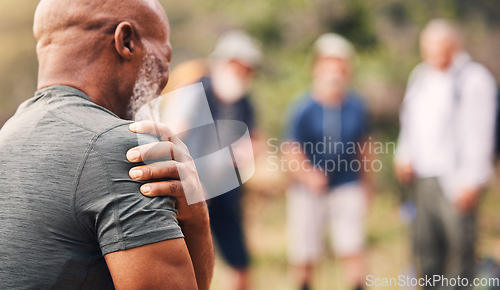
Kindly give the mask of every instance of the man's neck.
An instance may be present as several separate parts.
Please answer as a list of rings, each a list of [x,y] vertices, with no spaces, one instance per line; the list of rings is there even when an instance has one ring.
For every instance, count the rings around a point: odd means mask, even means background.
[[[40,89],[55,85],[65,85],[73,87],[83,92],[96,104],[109,110],[121,118],[126,118],[128,103],[121,89],[128,88],[118,81],[123,78],[117,72],[119,69],[110,65],[106,53],[96,54],[92,54],[87,57],[81,57],[81,49],[70,47],[63,47],[53,43],[52,45],[43,47],[37,47],[37,53],[39,61],[38,80],[37,88]],[[131,93],[133,84],[129,84]]]
[[[319,93],[315,93],[313,92],[314,99],[320,104],[327,107],[340,107],[342,104],[345,98],[346,93],[345,92],[341,93],[329,94],[327,95]]]
[[[112,92],[108,87],[97,85],[103,82],[93,81],[92,78],[85,78],[83,75],[79,76],[73,76],[70,74],[48,74],[40,70],[38,80],[38,84],[37,86],[38,90],[55,85],[65,85],[73,87],[83,92],[96,104],[109,110],[121,118],[127,118],[127,107],[121,104],[125,103],[120,101],[116,98],[120,95],[116,92]]]

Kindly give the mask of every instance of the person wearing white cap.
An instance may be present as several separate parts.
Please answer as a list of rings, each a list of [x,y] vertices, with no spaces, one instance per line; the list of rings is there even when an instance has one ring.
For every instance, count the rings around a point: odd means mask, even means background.
[[[203,85],[212,119],[216,121],[217,127],[218,138],[213,138],[213,130],[188,130],[184,140],[194,158],[200,158],[213,153],[213,148],[220,148],[219,140],[233,140],[231,136],[236,134],[233,129],[220,126],[217,121],[224,120],[230,120],[242,122],[247,126],[252,139],[256,130],[253,107],[249,99],[249,92],[254,76],[255,71],[260,61],[261,55],[259,43],[244,32],[239,30],[232,30],[222,35],[208,61],[208,75],[203,77],[199,80]],[[249,273],[250,259],[245,239],[242,218],[241,200],[243,192],[241,186],[208,200],[212,233],[214,239],[222,257],[232,269],[233,289],[249,289]],[[214,183],[221,183],[228,177],[221,174],[214,168],[216,164],[210,164],[207,168],[197,163],[198,172],[209,172],[218,176],[212,179]],[[232,146],[236,160],[253,158],[252,154]],[[194,106],[193,111],[189,115],[193,118],[191,122],[198,124],[200,118],[205,118],[201,108]],[[234,168],[240,170],[240,162]]]
[[[316,41],[312,75],[312,87],[294,108],[289,126],[286,154],[292,179],[292,183],[288,192],[288,215],[287,219],[289,238],[289,258],[297,272],[295,276],[302,289],[310,289],[314,265],[320,257],[323,244],[323,230],[330,229],[333,250],[343,263],[347,285],[352,289],[361,289],[364,279],[364,265],[363,256],[365,236],[364,231],[364,218],[368,202],[373,192],[371,176],[368,169],[360,162],[369,160],[369,152],[352,148],[349,151],[349,144],[358,144],[362,149],[368,139],[368,116],[366,107],[358,95],[349,89],[354,57],[354,50],[350,42],[338,34],[328,33],[323,35]]]
[[[217,43],[214,52],[210,55],[213,62],[211,73],[211,84],[218,100],[226,104],[234,104],[245,97],[249,89],[254,76],[254,72],[261,59],[260,44],[244,32],[240,30],[231,30],[223,35]]]

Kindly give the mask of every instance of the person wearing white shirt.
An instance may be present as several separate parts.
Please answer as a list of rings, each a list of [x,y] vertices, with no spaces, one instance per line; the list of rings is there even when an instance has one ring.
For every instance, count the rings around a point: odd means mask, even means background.
[[[497,89],[495,80],[489,71],[482,65],[471,60],[470,56],[464,51],[462,38],[458,29],[453,23],[443,19],[437,19],[430,22],[421,33],[420,46],[423,63],[419,64],[411,73],[402,106],[400,116],[401,127],[395,159],[395,174],[401,184],[411,185],[414,189],[417,209],[417,216],[413,224],[413,243],[420,276],[444,275],[449,278],[466,277],[471,282],[474,276],[475,259],[476,211],[480,194],[488,181],[493,170],[493,163],[497,98]],[[459,289],[443,285],[440,289]]]

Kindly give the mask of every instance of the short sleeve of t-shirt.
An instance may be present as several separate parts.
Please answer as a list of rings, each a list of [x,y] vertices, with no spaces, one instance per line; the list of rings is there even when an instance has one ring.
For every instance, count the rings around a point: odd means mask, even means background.
[[[137,247],[170,239],[184,237],[176,219],[175,200],[170,197],[157,197],[151,198],[143,196],[138,189],[143,183],[131,180],[128,175],[129,170],[138,164],[129,163],[126,158],[126,151],[138,145],[158,141],[152,136],[135,134],[129,131],[127,125],[121,125],[96,137],[94,144],[90,147],[87,159],[83,166],[75,198],[75,210],[77,218],[85,233],[98,242],[103,255],[113,252]]]

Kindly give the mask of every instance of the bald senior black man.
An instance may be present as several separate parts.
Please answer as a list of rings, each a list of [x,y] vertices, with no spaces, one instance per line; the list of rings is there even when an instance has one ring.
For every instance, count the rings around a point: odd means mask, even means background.
[[[202,191],[194,165],[185,146],[169,132],[165,125],[145,122],[133,124],[129,121],[138,107],[158,95],[167,82],[171,52],[168,19],[157,0],[113,0],[109,1],[87,0],[42,0],[35,13],[34,26],[39,64],[38,89],[34,97],[24,102],[0,132],[0,289],[208,289],[213,269],[213,250],[205,202],[188,206],[183,190],[188,186],[197,193]],[[149,159],[164,160],[149,166],[142,164]],[[189,174],[178,177],[181,169]]]

